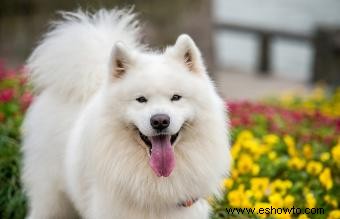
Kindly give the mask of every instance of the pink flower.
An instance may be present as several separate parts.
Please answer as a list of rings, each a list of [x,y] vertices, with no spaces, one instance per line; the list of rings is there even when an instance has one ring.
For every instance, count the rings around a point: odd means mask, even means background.
[[[16,79],[17,78],[17,74],[15,70],[10,69],[8,70],[7,71],[5,75],[5,79]]]
[[[20,101],[21,105],[24,111],[25,110],[26,110],[31,103],[33,99],[33,97],[31,93],[30,92],[26,92],[21,96]]]
[[[12,100],[14,96],[14,90],[10,89],[7,89],[0,91],[0,102],[4,102],[4,103],[8,102]]]

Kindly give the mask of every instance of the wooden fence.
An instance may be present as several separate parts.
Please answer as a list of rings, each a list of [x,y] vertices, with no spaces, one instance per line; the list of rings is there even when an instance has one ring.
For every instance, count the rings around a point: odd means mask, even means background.
[[[246,25],[225,22],[223,23],[217,23],[213,25],[216,30],[226,30],[249,34],[253,34],[257,36],[259,41],[257,66],[255,71],[265,75],[269,74],[272,70],[272,64],[271,57],[272,59],[271,49],[272,41],[277,38],[289,41],[300,41],[310,44],[314,52],[313,62],[311,67],[312,71],[312,82],[322,81],[327,82],[333,85],[340,85],[340,28],[332,27],[318,27],[315,32],[311,35],[287,31],[263,28]]]

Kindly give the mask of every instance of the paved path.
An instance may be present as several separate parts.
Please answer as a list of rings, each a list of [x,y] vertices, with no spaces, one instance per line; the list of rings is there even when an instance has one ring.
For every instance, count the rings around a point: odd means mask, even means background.
[[[306,95],[312,90],[312,86],[302,82],[294,81],[288,79],[284,79],[273,76],[264,76],[247,73],[218,72],[216,75],[216,84],[219,91],[222,96],[228,100],[245,100],[243,99],[252,100],[258,99],[266,97],[278,95],[289,92],[296,92],[300,95]]]

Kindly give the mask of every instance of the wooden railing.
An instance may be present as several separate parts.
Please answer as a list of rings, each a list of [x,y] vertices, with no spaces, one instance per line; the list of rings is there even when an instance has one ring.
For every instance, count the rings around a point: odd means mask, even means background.
[[[215,29],[220,30],[228,30],[243,33],[249,34],[253,34],[257,36],[259,41],[257,67],[256,71],[262,74],[267,74],[271,72],[272,65],[271,56],[272,58],[271,51],[271,43],[273,39],[278,38],[293,41],[301,41],[311,43],[313,43],[313,37],[309,35],[305,34],[286,31],[280,30],[269,29],[251,26],[249,25],[245,25],[223,22],[225,23],[217,23],[214,25]]]
[[[298,41],[310,43],[314,55],[311,68],[311,82],[318,82],[320,81],[329,83],[332,87],[340,86],[340,27],[332,26],[320,26],[316,28],[313,34],[309,35],[301,33],[280,30],[261,28],[248,25],[244,25],[224,22],[215,24],[214,28],[218,30],[227,30],[256,35],[259,41],[257,67],[256,71],[262,74],[267,74],[271,72],[272,65],[271,56],[272,58],[271,50],[272,40],[276,38],[292,41]]]

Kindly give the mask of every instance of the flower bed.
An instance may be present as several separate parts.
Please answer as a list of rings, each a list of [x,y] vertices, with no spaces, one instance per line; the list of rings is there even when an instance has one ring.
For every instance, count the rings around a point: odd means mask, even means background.
[[[25,197],[22,191],[20,181],[20,162],[21,158],[20,151],[20,126],[24,112],[30,104],[32,97],[26,86],[26,78],[23,69],[9,70],[5,68],[3,62],[0,61],[0,218],[5,219],[15,219],[24,218],[26,210],[25,205]]]
[[[285,100],[275,100],[275,102],[265,103],[235,102],[229,103],[232,127],[232,146],[231,150],[234,161],[230,177],[222,183],[225,190],[223,197],[211,201],[214,207],[214,218],[228,218],[232,216],[226,212],[226,208],[255,208],[258,212],[259,208],[289,208],[293,207],[302,209],[309,208],[323,208],[325,214],[284,214],[268,215],[262,214],[242,215],[235,213],[233,217],[274,218],[327,218],[331,219],[340,218],[339,202],[340,192],[340,118],[339,114],[340,90],[331,96],[319,98],[313,102],[313,96],[304,100],[298,98],[292,99],[289,105]],[[316,107],[306,107],[305,102]],[[328,106],[318,108],[317,105]]]
[[[293,206],[302,208],[309,207],[322,207],[326,210],[324,215],[232,215],[236,217],[246,218],[250,217],[289,218],[340,218],[339,204],[340,188],[340,90],[330,96],[322,95],[305,99],[290,97],[289,101],[285,98],[267,103],[233,102],[229,103],[232,128],[232,152],[234,159],[233,167],[230,178],[225,180],[222,185],[225,189],[224,195],[218,199],[211,199],[214,211],[212,218],[216,219],[227,218],[231,216],[226,213],[226,208],[239,207],[288,207]],[[23,219],[26,212],[26,204],[20,181],[20,125],[25,111],[32,100],[32,96],[26,83],[26,78],[22,68],[14,71],[3,68],[4,64],[0,62],[0,203],[0,218],[7,219]],[[323,91],[318,90],[317,94]]]

